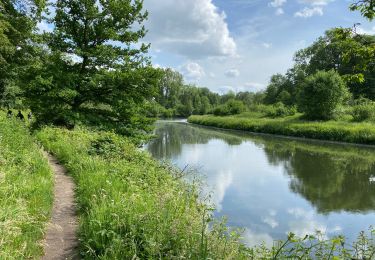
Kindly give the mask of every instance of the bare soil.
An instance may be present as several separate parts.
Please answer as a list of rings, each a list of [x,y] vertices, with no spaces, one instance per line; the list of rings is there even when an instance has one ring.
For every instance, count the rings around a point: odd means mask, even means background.
[[[57,159],[51,155],[47,154],[48,159],[55,176],[54,197],[54,201],[52,215],[47,231],[44,245],[45,253],[43,260],[66,260],[79,259],[78,248],[79,243],[77,235],[78,222],[75,199],[74,200],[75,185],[73,179],[68,175],[66,170],[63,166],[59,164]]]

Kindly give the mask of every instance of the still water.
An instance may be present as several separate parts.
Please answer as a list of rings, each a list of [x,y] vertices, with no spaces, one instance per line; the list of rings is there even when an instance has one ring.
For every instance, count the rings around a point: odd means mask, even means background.
[[[351,241],[355,239],[361,230],[367,230],[371,225],[375,225],[375,149],[371,148],[326,143],[315,141],[305,141],[266,136],[260,136],[236,132],[225,131],[195,126],[181,122],[157,122],[155,133],[158,137],[147,145],[147,150],[157,159],[169,161],[181,169],[187,166],[196,169],[204,178],[206,184],[204,188],[206,194],[210,193],[212,202],[216,205],[215,217],[227,216],[229,226],[245,228],[244,238],[250,246],[262,241],[269,245],[275,240],[284,239],[289,231],[301,236],[313,233],[317,230],[323,231],[329,237],[336,234],[343,234]]]

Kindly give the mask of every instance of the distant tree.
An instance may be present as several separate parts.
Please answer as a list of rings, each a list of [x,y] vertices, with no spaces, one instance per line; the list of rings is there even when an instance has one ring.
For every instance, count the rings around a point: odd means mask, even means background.
[[[184,84],[183,80],[183,76],[178,72],[169,68],[167,69],[163,69],[162,72],[163,75],[157,90],[158,94],[156,97],[157,102],[161,105],[168,109],[171,108],[176,108],[178,104],[178,97],[180,93],[180,91]]]
[[[277,102],[278,102],[278,97],[281,92],[282,92],[287,81],[287,78],[284,76],[280,74],[276,74],[271,77],[271,79],[270,83],[267,88],[265,92],[265,98],[264,100],[266,104],[273,104]]]
[[[213,111],[214,114],[218,116],[224,116],[240,114],[246,110],[246,108],[242,101],[237,100],[233,99],[230,99],[224,104],[217,106]]]
[[[361,12],[362,15],[371,21],[372,20],[375,18],[375,0],[356,0],[358,1],[354,1],[350,6],[350,9],[353,11],[357,10]]]
[[[50,55],[38,66],[34,68],[37,75],[30,83],[26,90],[28,94],[28,104],[35,113],[38,119],[46,123],[73,125],[79,120],[88,120],[102,118],[106,123],[115,125],[122,128],[133,127],[145,127],[142,110],[143,103],[154,95],[155,87],[159,78],[159,70],[152,69],[148,59],[145,55],[150,45],[139,44],[139,40],[145,36],[146,31],[142,23],[147,17],[147,12],[143,11],[143,1],[115,0],[102,1],[92,0],[57,0],[54,5],[56,14],[51,21],[54,25],[54,31],[45,35]]]
[[[211,105],[208,97],[207,96],[203,96],[201,99],[201,105],[200,114],[206,114],[210,111],[212,106]]]
[[[230,100],[234,99],[236,98],[236,94],[233,91],[229,91],[228,93],[222,95],[220,99],[220,103],[223,104]]]
[[[333,70],[327,72],[323,71],[319,71],[315,74],[307,77],[299,94],[299,108],[301,112],[304,112],[306,117],[310,119],[321,119],[325,120],[332,119],[338,107],[342,105],[345,100],[349,97],[349,93],[345,83],[338,73]]]

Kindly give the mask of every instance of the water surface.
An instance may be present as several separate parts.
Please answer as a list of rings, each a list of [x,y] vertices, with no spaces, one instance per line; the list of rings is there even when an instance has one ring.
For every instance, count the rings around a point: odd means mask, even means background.
[[[317,141],[305,141],[275,137],[254,135],[237,132],[225,131],[196,126],[179,122],[158,122],[155,131],[157,138],[151,141],[146,148],[155,158],[170,161],[182,170],[188,165],[192,168],[199,169],[199,173],[205,176],[206,184],[205,191],[212,193],[212,201],[216,206],[215,217],[227,216],[229,226],[245,228],[245,240],[251,245],[264,241],[270,245],[273,240],[285,239],[287,232],[293,232],[300,236],[313,233],[318,229],[328,235],[343,234],[351,241],[355,239],[359,232],[375,224],[375,149],[350,145],[330,144]]]

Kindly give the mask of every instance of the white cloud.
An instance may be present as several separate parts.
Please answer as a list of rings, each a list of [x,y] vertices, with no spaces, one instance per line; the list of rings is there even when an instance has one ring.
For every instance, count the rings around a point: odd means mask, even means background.
[[[263,43],[262,46],[267,49],[271,48],[272,46],[272,44],[270,43]]]
[[[246,91],[250,91],[254,92],[262,90],[264,90],[266,86],[264,84],[253,82],[248,82],[244,84],[244,90]]]
[[[288,0],[273,0],[273,1],[269,3],[269,6],[277,8],[278,7],[280,7],[284,5],[287,1]]]
[[[321,16],[324,14],[323,9],[324,8],[320,7],[316,6],[317,7],[311,7],[313,8],[306,7],[303,9],[295,13],[295,17],[297,17],[308,18],[316,15]]]
[[[288,1],[286,0],[275,0],[271,2],[268,5],[271,7],[276,8],[275,14],[277,15],[281,15],[285,13],[284,12],[283,8],[280,8]]]
[[[212,199],[213,202],[216,207],[217,212],[221,212],[223,207],[222,204],[223,201],[227,190],[231,185],[233,181],[233,172],[229,170],[227,171],[221,171],[217,177],[215,178],[214,191]]]
[[[246,229],[243,235],[245,241],[247,245],[251,247],[258,246],[262,243],[269,247],[273,245],[274,240],[273,239],[269,234],[265,233],[256,233],[250,230],[251,229]]]
[[[342,232],[342,227],[338,226],[334,226],[333,228],[329,228],[324,224],[317,220],[318,216],[313,210],[306,210],[302,208],[291,208],[286,211],[295,219],[291,219],[288,224],[289,228],[289,231],[294,233],[299,237],[303,237],[306,235],[312,235],[319,231],[322,233],[323,238],[327,238],[327,235],[334,234],[338,232]]]
[[[333,0],[299,0],[298,2],[300,3],[313,5],[314,6],[319,6],[326,5]]]
[[[281,8],[277,8],[275,12],[276,15],[280,15],[284,14],[284,10]]]
[[[238,77],[240,74],[239,70],[235,69],[231,69],[227,71],[226,70],[225,74],[227,77],[234,78]]]
[[[262,219],[262,222],[268,225],[273,229],[277,227],[278,225],[279,227],[279,224],[274,218],[270,217],[266,217]]]
[[[369,29],[366,29],[362,27],[358,27],[357,30],[358,33],[361,34],[375,35],[375,26]]]
[[[184,76],[189,80],[198,80],[205,76],[206,74],[204,70],[198,63],[194,62],[189,62],[181,66],[180,67],[179,69]]]
[[[145,26],[149,31],[146,40],[152,42],[154,48],[166,50],[193,59],[205,58],[212,56],[236,56],[236,44],[234,40],[230,35],[224,12],[219,12],[218,8],[212,3],[212,0],[165,0],[161,1],[157,0],[148,0],[144,3],[146,9],[150,11],[149,19]]]

